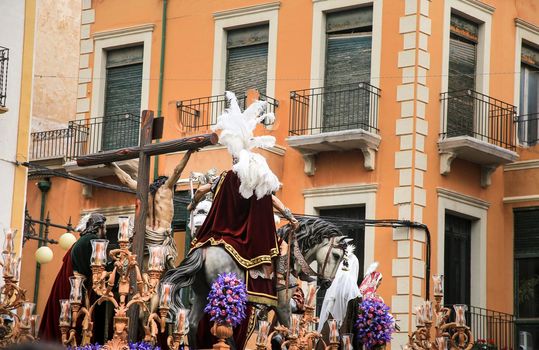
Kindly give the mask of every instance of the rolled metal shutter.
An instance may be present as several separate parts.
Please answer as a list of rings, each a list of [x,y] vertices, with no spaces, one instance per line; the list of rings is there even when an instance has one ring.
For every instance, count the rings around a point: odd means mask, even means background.
[[[267,76],[269,25],[258,26],[229,31],[227,41],[227,65],[225,89],[233,92],[239,96],[244,95],[247,90],[253,88],[257,89],[261,93],[266,94]]]
[[[449,51],[448,92],[456,91],[469,90],[475,91],[476,87],[477,49],[477,45],[478,25],[468,20],[452,14],[451,19],[451,29]],[[474,130],[474,103],[472,99],[463,94],[464,98],[453,98],[448,102],[447,123],[447,133],[448,137],[467,135],[473,136]]]
[[[105,112],[103,117],[102,150],[109,150],[138,145],[140,122],[140,107],[142,87],[142,58],[143,46],[136,46],[110,51],[107,56],[106,82],[105,101]]]
[[[369,113],[368,98],[364,98],[365,90],[359,88],[359,82],[370,83],[371,56],[372,46],[372,7],[364,7],[338,12],[328,13],[326,19],[326,28],[327,38],[325,63],[323,121],[323,131],[325,132],[363,128],[369,125]]]

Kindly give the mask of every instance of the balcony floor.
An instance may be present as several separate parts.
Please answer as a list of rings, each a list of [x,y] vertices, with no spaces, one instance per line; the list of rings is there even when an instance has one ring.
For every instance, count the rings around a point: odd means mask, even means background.
[[[380,144],[381,138],[379,135],[360,129],[351,130],[336,131],[311,135],[291,136],[287,138],[288,144],[303,154],[305,162],[305,172],[309,175],[314,175],[315,168],[314,161],[316,154],[323,152],[338,151],[361,150],[365,158],[364,164],[366,169],[370,170],[374,170],[375,158],[375,152]]]
[[[456,158],[462,159],[480,165],[482,169],[482,176],[481,183],[483,187],[490,185],[490,175],[498,166],[513,162],[518,159],[518,154],[515,152],[479,139],[469,136],[458,136],[440,140],[438,143],[439,152],[441,156],[440,168],[440,172],[443,176],[449,174],[451,169],[451,162]]]

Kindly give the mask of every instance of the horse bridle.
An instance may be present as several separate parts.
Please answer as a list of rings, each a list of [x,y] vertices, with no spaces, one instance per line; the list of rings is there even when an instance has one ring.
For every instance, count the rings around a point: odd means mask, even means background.
[[[317,273],[318,278],[319,278],[323,281],[327,281],[332,282],[333,278],[326,278],[324,277],[324,273],[328,263],[329,259],[329,257],[333,249],[334,248],[338,248],[342,250],[344,255],[346,247],[344,244],[334,244],[335,238],[336,237],[332,237],[329,243],[329,247],[324,260],[322,267],[321,273]]]

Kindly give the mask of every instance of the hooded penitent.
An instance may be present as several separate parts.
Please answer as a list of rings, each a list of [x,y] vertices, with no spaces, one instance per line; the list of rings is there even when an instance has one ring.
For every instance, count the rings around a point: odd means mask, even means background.
[[[323,304],[321,309],[319,325],[318,331],[321,332],[324,325],[330,314],[337,321],[339,326],[342,322],[346,314],[348,302],[359,295],[359,289],[357,285],[357,281],[359,273],[359,262],[353,251],[353,247],[351,245],[347,251],[348,263],[348,268],[345,267],[344,260],[342,261],[331,285],[326,292]]]

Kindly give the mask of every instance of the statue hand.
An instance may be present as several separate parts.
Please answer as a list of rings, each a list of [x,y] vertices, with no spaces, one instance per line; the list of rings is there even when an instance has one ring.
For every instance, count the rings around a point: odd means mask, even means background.
[[[289,222],[293,230],[296,231],[299,229],[299,223],[297,219],[293,218],[289,221]]]

